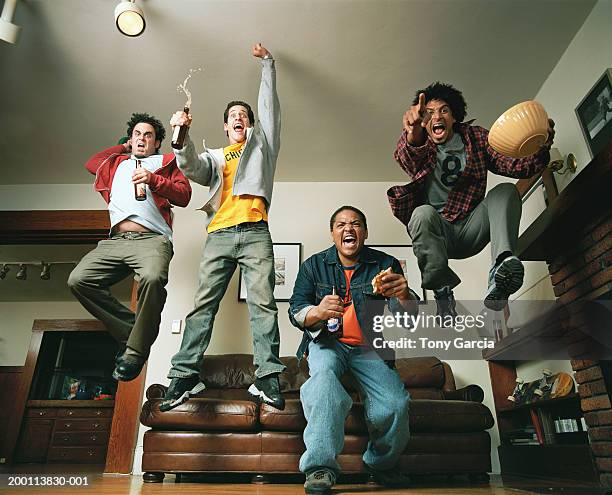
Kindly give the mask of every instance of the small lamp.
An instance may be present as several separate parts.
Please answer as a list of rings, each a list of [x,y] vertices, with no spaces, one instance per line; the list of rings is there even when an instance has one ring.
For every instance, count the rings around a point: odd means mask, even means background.
[[[550,151],[550,161],[547,167],[559,175],[563,175],[568,172],[571,173],[575,173],[577,168],[577,164],[575,156],[570,152],[564,159],[560,152],[557,148],[552,148]]]
[[[120,2],[115,9],[115,17],[116,25],[120,32],[125,35],[131,37],[136,37],[143,33],[146,25],[143,10],[135,4],[135,0],[126,0]]]
[[[10,269],[9,265],[7,264],[3,264],[2,268],[0,268],[0,279],[4,279],[9,271]]]
[[[16,279],[21,280],[26,280],[27,278],[27,268],[26,264],[19,264],[19,268],[17,273],[16,275]]]
[[[17,2],[17,0],[5,0],[4,3],[2,13],[0,16],[0,39],[12,44],[16,44],[18,40],[21,29],[21,27],[16,25],[12,22]]]
[[[50,270],[51,266],[50,263],[42,262],[41,261],[42,267],[40,278],[43,280],[49,280],[51,276]]]

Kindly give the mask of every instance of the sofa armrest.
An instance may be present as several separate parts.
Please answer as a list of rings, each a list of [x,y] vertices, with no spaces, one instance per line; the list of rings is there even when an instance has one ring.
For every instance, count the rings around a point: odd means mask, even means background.
[[[443,391],[444,399],[447,400],[459,400],[482,403],[484,399],[484,393],[483,389],[479,385],[472,384],[465,387],[452,391]]]
[[[163,399],[167,390],[166,386],[159,384],[153,384],[149,386],[146,392],[146,398],[150,400],[153,399]]]

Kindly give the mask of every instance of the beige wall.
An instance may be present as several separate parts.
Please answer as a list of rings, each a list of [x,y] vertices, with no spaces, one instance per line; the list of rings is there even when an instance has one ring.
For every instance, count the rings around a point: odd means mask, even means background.
[[[555,67],[534,98],[542,103],[550,116],[556,123],[555,145],[564,156],[571,152],[576,156],[579,171],[586,166],[591,159],[575,113],[576,107],[608,67],[612,67],[612,0],[599,0]],[[558,188],[563,189],[575,176],[565,174],[565,176],[556,176]]]
[[[0,366],[24,366],[32,332],[32,326],[34,319],[81,318],[90,318],[90,316],[77,301],[58,301],[46,302],[42,301],[28,302],[0,302]]]

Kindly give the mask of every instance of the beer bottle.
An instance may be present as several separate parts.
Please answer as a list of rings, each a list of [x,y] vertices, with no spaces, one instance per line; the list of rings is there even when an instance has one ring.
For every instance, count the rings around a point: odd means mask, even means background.
[[[342,337],[342,316],[338,317],[333,317],[328,319],[327,324],[327,331],[331,334],[336,338]],[[337,295],[336,287],[332,285],[332,295]]]
[[[134,184],[135,199],[138,201],[145,201],[146,199],[146,184],[142,183],[138,184]],[[137,159],[136,160],[136,169],[140,168],[142,167],[141,160]]]
[[[177,149],[182,149],[184,145],[184,142],[188,127],[187,125],[182,125],[180,126],[175,126],[173,132],[171,144],[172,148]],[[189,107],[185,106],[183,110],[187,115],[189,112]]]

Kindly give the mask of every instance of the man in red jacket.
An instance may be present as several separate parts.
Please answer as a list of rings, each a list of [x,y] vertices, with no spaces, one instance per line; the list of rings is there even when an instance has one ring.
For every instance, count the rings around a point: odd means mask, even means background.
[[[454,298],[452,290],[461,280],[448,266],[448,259],[462,259],[476,255],[491,241],[492,263],[484,303],[489,309],[500,310],[505,306],[509,295],[521,288],[524,272],[523,265],[515,255],[521,212],[521,201],[514,184],[502,183],[491,189],[485,196],[488,171],[512,178],[528,178],[542,170],[549,162],[549,152],[554,136],[554,122],[549,120],[549,138],[535,154],[519,159],[510,158],[495,151],[488,144],[488,130],[464,121],[467,106],[462,93],[450,85],[437,82],[418,92],[403,119],[403,130],[398,141],[394,157],[412,181],[407,185],[391,187],[387,193],[393,214],[407,227],[422,276],[422,287],[433,290],[438,306],[438,314],[443,317],[456,315]]]
[[[91,157],[85,166],[96,177],[94,187],[108,204],[111,228],[109,238],[99,242],[97,247],[83,258],[70,275],[68,285],[76,297],[90,313],[104,323],[109,332],[120,344],[113,376],[116,380],[129,381],[137,377],[149,355],[150,348],[158,335],[162,309],[165,302],[169,263],[173,255],[172,240],[172,205],[186,207],[192,194],[189,182],[178,168],[174,154],[157,154],[166,132],[160,121],[149,115],[135,113],[127,124],[128,141],[100,152]],[[138,302],[135,314],[116,299],[109,291],[110,287],[133,273],[138,285]],[[137,186],[144,187],[145,195],[137,199],[135,194]]]

